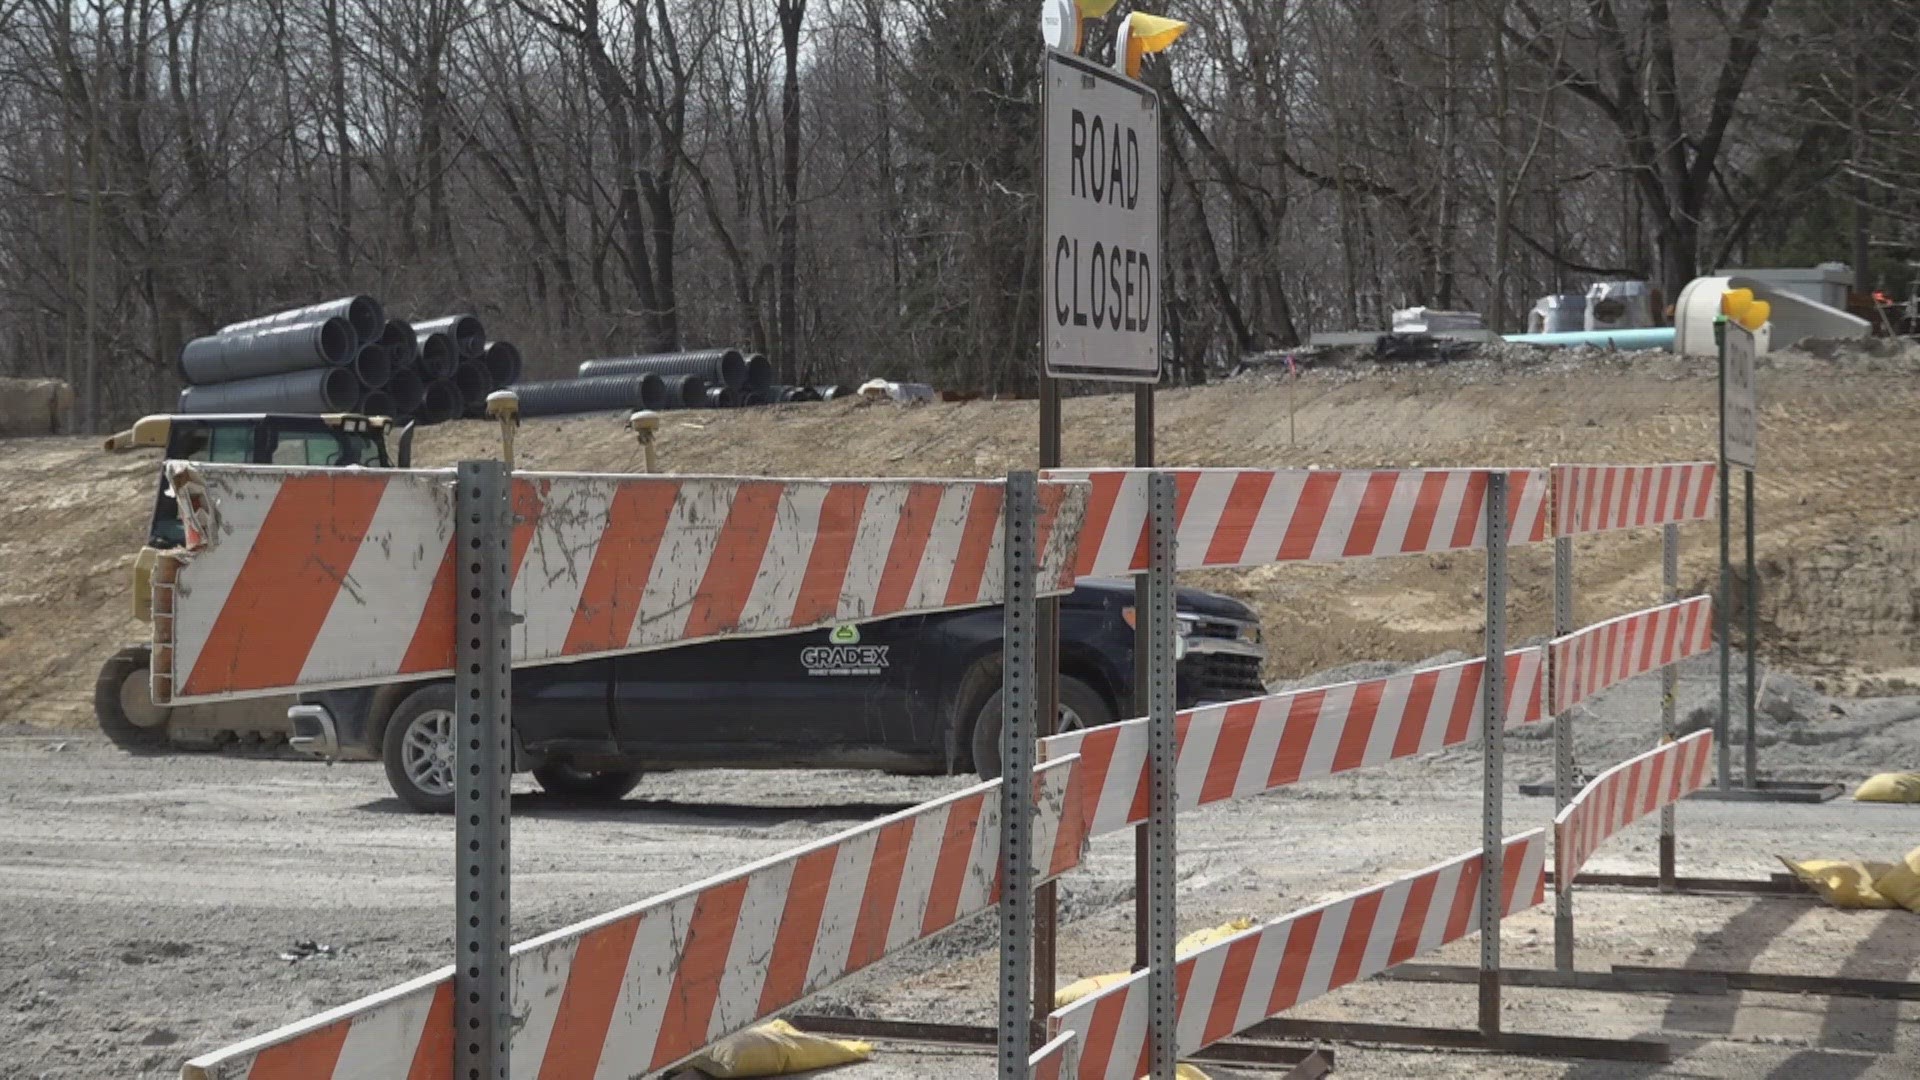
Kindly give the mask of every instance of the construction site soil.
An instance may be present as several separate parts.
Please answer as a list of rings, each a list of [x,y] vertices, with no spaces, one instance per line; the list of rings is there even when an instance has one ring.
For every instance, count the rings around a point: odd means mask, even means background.
[[[91,438],[0,440],[0,497],[7,507],[0,576],[0,1077],[173,1076],[184,1058],[442,966],[451,950],[451,823],[402,811],[375,765],[325,766],[262,754],[126,755],[90,730],[90,684],[101,660],[141,631],[126,615],[127,568],[157,484],[151,457],[106,457]],[[1875,770],[1919,768],[1920,586],[1920,353],[1854,349],[1786,353],[1765,362],[1759,502],[1763,678],[1758,747],[1768,775],[1854,781]],[[1566,353],[1508,355],[1429,368],[1328,364],[1289,382],[1257,376],[1159,395],[1160,456],[1168,465],[1327,466],[1624,463],[1709,458],[1715,442],[1712,365],[1694,359]],[[964,786],[964,780],[859,773],[711,771],[650,777],[616,809],[557,808],[526,787],[514,806],[515,937],[541,933]],[[1183,931],[1244,915],[1271,918],[1478,846],[1480,757],[1468,749],[1181,815],[1179,921]],[[1750,993],[1691,997],[1507,989],[1511,1030],[1669,1040],[1674,1066],[1610,1065],[1340,1046],[1341,1076],[1895,1078],[1920,1072],[1920,1002]],[[669,416],[661,435],[662,466],[673,471],[791,475],[993,475],[1032,463],[1036,417],[1033,403],[838,403]],[[1351,677],[1480,647],[1482,560],[1459,555],[1190,575],[1191,582],[1251,599],[1266,620],[1273,681]],[[1670,897],[1589,888],[1578,896],[1580,966],[1676,965],[1913,980],[1920,962],[1920,919],[1906,912],[1840,912],[1800,899]],[[1681,873],[1763,878],[1778,855],[1894,858],[1920,841],[1920,809],[1839,802],[1816,807],[1689,803],[1680,812]],[[909,1019],[986,1023],[992,1012],[994,923],[981,919],[835,987],[807,1008]],[[1132,843],[1115,836],[1063,881],[1062,981],[1112,969],[1131,953]],[[1658,599],[1659,543],[1647,533],[1578,544],[1579,620],[1594,621]],[[1373,981],[1332,994],[1292,1015],[1470,1027],[1472,988]],[[519,437],[522,468],[636,469],[639,452],[616,416],[528,424]],[[1653,742],[1658,684],[1645,678],[1590,701],[1576,719],[1582,763],[1598,768]],[[1088,397],[1067,403],[1066,456],[1072,464],[1125,464],[1132,430],[1125,397]],[[886,1045],[850,1078],[987,1074],[989,1058]],[[1515,551],[1512,641],[1548,631],[1548,554],[1539,547]],[[494,430],[471,422],[422,432],[417,456],[435,466],[494,451]],[[1505,959],[1511,966],[1551,966],[1551,912],[1537,908],[1505,924]],[[1650,872],[1655,830],[1643,823],[1602,848],[1591,870]],[[1678,704],[1686,728],[1710,717],[1717,671],[1698,660],[1683,667]],[[1714,526],[1684,530],[1683,586],[1704,592],[1714,573]],[[1510,742],[1509,779],[1538,780],[1551,768],[1550,743],[1532,731]],[[1508,832],[1549,824],[1549,800],[1509,797]],[[1432,959],[1471,964],[1477,947],[1465,941]]]

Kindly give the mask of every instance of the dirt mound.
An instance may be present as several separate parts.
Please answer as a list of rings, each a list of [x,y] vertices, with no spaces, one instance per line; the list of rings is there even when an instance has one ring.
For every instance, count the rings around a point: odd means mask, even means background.
[[[51,379],[0,378],[0,438],[11,438],[52,435],[62,431],[63,419],[73,408],[75,394],[65,381]]]
[[[1424,466],[1688,460],[1712,457],[1716,430],[1713,362],[1662,355],[1531,350],[1436,365],[1358,364],[1303,372],[1297,385],[1266,372],[1207,387],[1167,390],[1158,399],[1160,460],[1175,465],[1298,467]],[[1920,354],[1908,347],[1874,346],[1779,354],[1764,367],[1759,507],[1766,656],[1825,678],[1910,665],[1920,638],[1920,535],[1911,508],[1920,504],[1920,446],[1910,419],[1920,407]],[[9,511],[0,553],[0,720],[62,725],[88,723],[91,679],[103,659],[143,630],[127,616],[127,570],[158,484],[152,457],[105,457],[92,440],[45,438],[0,442],[0,496]],[[991,476],[1034,462],[1038,411],[1032,401],[905,405],[853,400],[752,410],[669,414],[660,436],[662,468],[682,472],[817,476],[876,475]],[[1263,614],[1272,652],[1269,678],[1290,678],[1368,657],[1417,657],[1478,649],[1484,611],[1482,558],[1463,555],[1191,574],[1189,582],[1248,598]],[[1592,621],[1658,600],[1659,542],[1648,532],[1578,543],[1579,618]],[[616,415],[528,423],[517,442],[522,468],[634,471],[641,454]],[[1131,458],[1130,398],[1077,397],[1066,403],[1065,456],[1071,464],[1124,464]],[[1549,552],[1539,546],[1514,552],[1510,641],[1540,636],[1550,629]],[[492,425],[472,421],[421,432],[418,461],[436,465],[495,452]],[[1683,584],[1704,591],[1714,581],[1715,526],[1684,529]],[[1295,440],[1289,441],[1288,411],[1297,411]]]

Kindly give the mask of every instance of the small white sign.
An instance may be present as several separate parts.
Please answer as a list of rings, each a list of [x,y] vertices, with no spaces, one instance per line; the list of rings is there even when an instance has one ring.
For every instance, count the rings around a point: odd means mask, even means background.
[[[1722,404],[1723,430],[1722,455],[1729,465],[1757,469],[1758,415],[1755,363],[1757,352],[1756,334],[1732,320],[1725,325],[1726,341]]]
[[[1043,167],[1044,222],[1043,345],[1046,372],[1050,377],[1155,382],[1160,378],[1161,245],[1158,98],[1150,89],[1113,71],[1051,48],[1046,62]]]

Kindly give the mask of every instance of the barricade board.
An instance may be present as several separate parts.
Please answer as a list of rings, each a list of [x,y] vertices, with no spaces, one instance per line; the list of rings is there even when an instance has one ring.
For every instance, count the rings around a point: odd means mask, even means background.
[[[516,523],[511,552],[514,664],[522,666],[649,650],[710,638],[774,634],[816,626],[996,603],[1002,598],[1002,481],[806,480],[520,473],[512,481]],[[169,462],[168,475],[182,506],[187,544],[163,557],[155,575],[154,700],[180,703],[389,682],[450,673],[455,652],[452,472],[290,468]],[[1044,595],[1071,590],[1076,543],[1087,497],[1085,485],[1041,483],[1038,570]]]
[[[512,949],[513,1000],[520,1023],[511,1042],[514,1076],[635,1076],[664,1070],[841,979],[996,904],[999,898],[999,781],[991,781],[711,879],[522,943]],[[187,1062],[183,1080],[257,1080],[286,1076],[328,1080],[396,1080],[452,1074],[451,967],[421,979]],[[1077,866],[1087,823],[1065,796],[1077,758],[1043,764],[1035,775],[1034,850],[1054,857],[1034,867],[1039,882]]]
[[[1563,892],[1571,888],[1581,867],[1604,842],[1634,822],[1706,786],[1713,747],[1713,732],[1707,728],[1623,762],[1597,776],[1555,817],[1555,887]]]
[[[1600,465],[1552,465],[1555,535],[1565,537],[1712,520],[1717,466],[1710,461],[1636,466]]]
[[[1484,502],[1488,469],[1314,470],[1170,469],[1177,481],[1178,568],[1233,567],[1295,561],[1321,562],[1474,549],[1485,545]],[[1152,469],[1048,470],[1048,479],[1089,480],[1092,490],[1075,570],[1079,576],[1143,573],[1147,563],[1147,475]],[[1510,470],[1510,544],[1540,543],[1548,538],[1547,470]]]
[[[1477,741],[1484,660],[1478,659],[1424,670],[1186,710],[1176,715],[1176,800],[1181,811]],[[1070,798],[1088,801],[1092,835],[1102,835],[1147,820],[1149,749],[1147,720],[1135,719],[1042,739],[1043,756],[1081,755]],[[1542,720],[1544,651],[1536,647],[1507,653],[1507,727],[1512,728]]]
[[[1483,857],[1478,850],[1397,880],[1300,911],[1226,939],[1178,960],[1177,1053],[1189,1055],[1266,1019],[1480,930],[1478,893]],[[1080,1041],[1078,1080],[1134,1080],[1145,1072],[1148,998],[1146,972],[1141,972],[1054,1012],[1049,1018],[1049,1036],[1078,1033]],[[1503,851],[1502,912],[1510,916],[1544,901],[1546,832],[1535,830],[1507,840]]]
[[[1584,628],[1548,643],[1554,674],[1552,712],[1557,716],[1600,692],[1633,678],[1708,652],[1712,647],[1712,598],[1700,596],[1622,616]]]

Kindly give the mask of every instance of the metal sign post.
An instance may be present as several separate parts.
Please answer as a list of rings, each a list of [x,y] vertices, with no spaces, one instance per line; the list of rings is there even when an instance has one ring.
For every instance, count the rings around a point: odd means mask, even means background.
[[[1755,682],[1757,641],[1753,495],[1753,471],[1757,466],[1758,417],[1755,367],[1757,351],[1756,333],[1736,320],[1724,321],[1720,386],[1721,422],[1721,646],[1721,730],[1717,731],[1721,789],[1730,785],[1730,743],[1726,732],[1730,692],[1730,644],[1731,632],[1730,469],[1737,466],[1745,472],[1746,621],[1747,627],[1746,654],[1745,732],[1746,788],[1758,789],[1755,719]]]
[[[1572,709],[1554,716],[1555,775],[1553,792],[1556,816],[1565,810],[1575,794],[1577,784]],[[1554,542],[1553,589],[1553,637],[1558,638],[1573,632],[1573,542],[1570,536],[1557,536]],[[1573,896],[1570,887],[1555,890],[1554,950],[1556,970],[1574,970]],[[1551,662],[1548,666],[1547,700],[1550,704],[1558,700],[1557,685],[1562,675]]]
[[[1160,379],[1162,229],[1159,178],[1160,109],[1157,94],[1142,84],[1073,55],[1075,17],[1064,5],[1044,7],[1043,32],[1048,45],[1041,79],[1043,229],[1042,372],[1040,398],[1040,468],[1063,466],[1060,379],[1134,380],[1135,468],[1154,465],[1154,386]],[[1051,1009],[1055,983],[1056,897],[1051,883],[1037,895],[1032,1016],[1037,1027]],[[1051,732],[1057,715],[1058,645],[1057,603],[1049,601],[1042,607],[1040,694],[1045,712],[1036,727],[1043,734]],[[1151,870],[1149,826],[1136,829],[1136,968],[1149,967]],[[1145,703],[1150,682],[1149,584],[1145,575],[1136,577],[1135,707]]]
[[[513,1025],[510,970],[510,789],[512,761],[510,728],[511,648],[510,569],[508,564],[512,533],[509,469],[502,461],[461,462],[456,471],[456,534],[457,568],[455,710],[450,737],[454,761],[457,868],[454,998],[456,1075],[483,1080],[508,1080]]]
[[[1002,893],[1000,903],[999,1077],[1003,1080],[1027,1080],[1029,1061],[1029,1020],[1027,1007],[1031,978],[1034,858],[1031,849],[1035,699],[1033,683],[1036,635],[1036,550],[1037,477],[1033,471],[1011,472],[1006,481],[1004,531],[1004,620],[1000,808]]]
[[[1149,870],[1149,915],[1150,1075],[1156,1080],[1175,1080],[1177,1048],[1176,937],[1176,730],[1175,586],[1177,485],[1173,476],[1164,472],[1149,475],[1150,559],[1147,578],[1150,603],[1141,622],[1150,628],[1148,699],[1151,776],[1148,828]]]
[[[1507,587],[1508,477],[1502,472],[1487,473],[1485,525],[1487,563],[1484,698],[1482,704],[1483,775],[1483,803],[1482,874],[1480,884],[1480,926],[1479,1017],[1481,1034],[1490,1038],[1499,1035],[1501,1027],[1500,929],[1503,912],[1503,786],[1506,664],[1505,625],[1505,596]]]
[[[1731,576],[1730,507],[1727,447],[1728,412],[1726,407],[1728,354],[1732,323],[1722,316],[1715,321],[1715,333],[1718,346],[1719,449],[1718,470],[1719,582],[1715,600],[1716,636],[1719,682],[1719,697],[1714,729],[1716,750],[1716,789],[1723,794],[1731,790],[1731,758],[1729,708],[1731,690],[1730,667],[1730,612]]]

